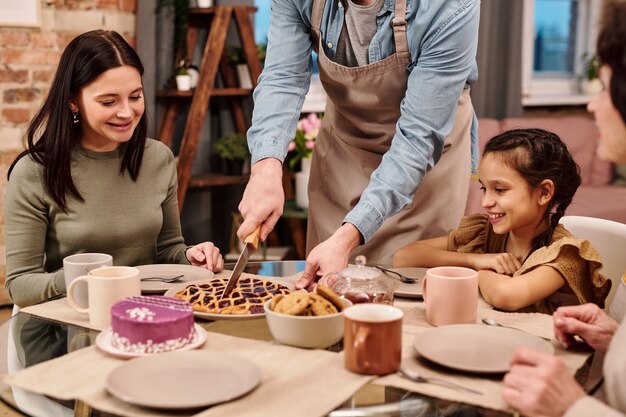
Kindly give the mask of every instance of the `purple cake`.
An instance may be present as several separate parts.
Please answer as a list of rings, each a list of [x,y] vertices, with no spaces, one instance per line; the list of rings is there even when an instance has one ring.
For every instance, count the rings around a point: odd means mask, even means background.
[[[196,336],[192,306],[187,302],[170,297],[154,296],[137,296],[127,298],[113,305],[111,310],[112,320],[112,345],[117,348],[126,352],[139,353],[158,353],[176,350],[192,342]]]

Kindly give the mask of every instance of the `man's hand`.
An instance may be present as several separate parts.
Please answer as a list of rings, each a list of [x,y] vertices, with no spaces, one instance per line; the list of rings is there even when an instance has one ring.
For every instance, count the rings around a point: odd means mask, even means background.
[[[574,343],[574,335],[578,335],[588,344],[597,351],[605,354],[616,330],[619,324],[609,316],[595,304],[589,303],[583,305],[560,307],[553,313],[554,330],[555,336],[566,349]]]
[[[238,208],[244,219],[237,232],[238,237],[242,240],[253,232],[261,224],[260,239],[264,241],[275,226],[279,219],[283,211],[284,201],[284,191],[282,185],[282,175],[283,171],[281,162],[274,158],[266,158],[254,164],[251,169],[251,175]]]
[[[512,276],[515,272],[521,268],[522,264],[516,257],[509,253],[496,253],[494,254],[472,254],[472,258],[473,268],[477,270],[491,270],[499,274]]]
[[[523,415],[533,417],[561,417],[573,403],[586,395],[583,389],[576,381],[563,362],[553,355],[540,352],[525,347],[521,347],[516,350],[511,361],[509,372],[505,375],[502,395],[504,400]]]
[[[314,290],[317,285],[316,281],[318,277],[333,272],[337,272],[345,268],[348,264],[350,256],[354,250],[360,243],[361,239],[361,235],[358,229],[353,225],[349,223],[345,223],[329,238],[315,247],[310,253],[307,258],[305,270],[301,277],[296,284],[296,289],[305,288],[310,291]],[[326,280],[328,279],[323,279],[319,284],[330,285],[333,283]]]

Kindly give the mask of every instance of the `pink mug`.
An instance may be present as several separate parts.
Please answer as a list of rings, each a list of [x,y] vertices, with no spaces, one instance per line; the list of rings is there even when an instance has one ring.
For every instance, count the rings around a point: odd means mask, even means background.
[[[426,321],[432,325],[437,326],[455,324],[476,324],[477,314],[478,288],[478,272],[472,269],[461,267],[450,267],[446,266],[428,269],[423,280],[422,288],[423,296],[426,306]]]

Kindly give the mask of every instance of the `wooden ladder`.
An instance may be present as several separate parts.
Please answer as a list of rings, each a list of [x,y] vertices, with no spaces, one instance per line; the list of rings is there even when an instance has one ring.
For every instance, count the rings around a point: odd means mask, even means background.
[[[259,59],[249,15],[256,11],[256,7],[242,6],[217,6],[210,8],[194,8],[190,9],[187,33],[187,60],[191,63],[191,56],[199,39],[199,29],[208,27],[208,33],[202,56],[197,86],[191,91],[166,91],[157,93],[166,103],[158,138],[171,148],[176,118],[184,101],[191,99],[178,155],[177,169],[179,210],[182,208],[188,188],[200,188],[218,185],[243,184],[248,178],[211,174],[207,174],[191,178],[191,171],[197,150],[203,125],[212,97],[228,97],[235,126],[238,132],[245,134],[250,124],[244,113],[242,102],[244,98],[251,95],[261,71],[261,64]],[[232,64],[227,61],[225,50],[227,33],[232,19],[234,19],[251,77],[253,85],[252,89],[240,88]],[[225,88],[215,88],[218,69]]]

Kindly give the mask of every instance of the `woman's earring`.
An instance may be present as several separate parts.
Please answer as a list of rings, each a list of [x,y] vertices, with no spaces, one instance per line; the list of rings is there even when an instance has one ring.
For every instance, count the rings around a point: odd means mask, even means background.
[[[79,123],[78,112],[72,112],[73,122],[74,124],[78,124]]]

